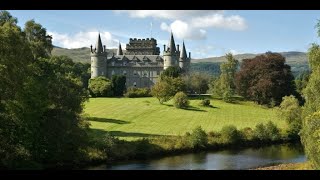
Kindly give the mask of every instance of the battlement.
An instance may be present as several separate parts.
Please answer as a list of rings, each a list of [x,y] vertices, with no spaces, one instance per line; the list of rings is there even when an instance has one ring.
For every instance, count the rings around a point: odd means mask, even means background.
[[[160,49],[161,48],[157,47],[157,43],[156,39],[153,38],[149,39],[151,38],[144,39],[130,38],[129,40],[129,44],[126,45],[126,55],[159,55],[160,53]]]

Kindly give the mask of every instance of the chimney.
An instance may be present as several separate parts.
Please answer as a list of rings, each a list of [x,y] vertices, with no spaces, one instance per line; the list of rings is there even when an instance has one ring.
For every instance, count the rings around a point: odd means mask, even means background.
[[[164,43],[163,48],[164,46],[164,51],[166,51],[166,45]]]
[[[179,44],[177,44],[177,51],[179,51]]]
[[[191,52],[189,52],[189,59],[191,59]]]
[[[106,45],[102,46],[104,47],[104,52],[106,52]]]
[[[92,44],[90,47],[91,53],[93,53],[92,48]]]

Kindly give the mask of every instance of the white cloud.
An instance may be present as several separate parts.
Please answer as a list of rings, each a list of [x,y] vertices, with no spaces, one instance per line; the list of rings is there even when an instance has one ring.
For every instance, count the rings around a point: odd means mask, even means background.
[[[95,47],[97,40],[98,36],[98,32],[95,31],[79,32],[75,34],[69,35],[71,34],[63,34],[56,32],[52,32],[48,31],[48,35],[52,35],[53,39],[52,40],[55,45],[65,48],[74,48],[89,47],[92,43],[93,47]],[[113,37],[111,33],[106,31],[102,31],[104,32],[100,32],[100,34],[103,45],[106,45],[107,50],[108,49],[112,48],[116,48],[118,47],[118,43],[119,41]],[[121,44],[123,49],[125,44]]]
[[[215,14],[213,15],[193,18],[191,21],[191,25],[196,28],[198,27],[201,28],[213,27],[230,29],[233,30],[245,30],[247,27],[245,20],[241,17],[237,15],[226,17],[222,14]]]
[[[192,27],[191,28],[189,24],[185,22],[180,20],[177,20],[175,21],[169,25],[168,26],[165,22],[161,23],[161,27],[160,27],[162,30],[170,32],[172,29],[174,36],[180,39],[205,39],[206,37],[206,31],[202,29],[197,29]]]
[[[187,19],[200,16],[204,16],[213,14],[222,13],[223,13],[223,11],[217,10],[116,10],[113,12],[120,13],[127,13],[130,17],[135,18],[141,18],[152,17],[157,18],[174,20],[177,19]]]
[[[248,27],[244,18],[238,15],[231,15],[227,16],[224,11],[212,10],[117,10],[116,13],[125,13],[129,15],[129,17],[136,18],[144,18],[151,17],[161,19],[170,20],[171,22],[168,26],[168,24],[162,21],[160,28],[165,31],[171,31],[171,28],[177,38],[182,39],[205,39],[206,37],[207,30],[211,28],[222,28],[236,31],[240,31],[244,30]]]

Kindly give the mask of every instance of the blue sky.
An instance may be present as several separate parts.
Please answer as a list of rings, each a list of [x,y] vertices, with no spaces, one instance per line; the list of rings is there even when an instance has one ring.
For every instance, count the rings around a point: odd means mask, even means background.
[[[72,48],[88,47],[96,41],[98,32],[101,33],[103,44],[106,44],[107,48],[116,48],[119,40],[124,48],[130,37],[143,38],[150,38],[152,29],[152,37],[158,40],[158,46],[163,50],[163,44],[167,44],[171,29],[175,37],[176,43],[181,44],[184,39],[187,50],[192,52],[192,58],[202,58],[216,56],[221,56],[228,52],[236,54],[243,53],[262,53],[268,51],[280,52],[287,51],[306,51],[311,43],[315,42],[319,43],[320,39],[317,36],[315,25],[320,17],[320,11],[301,10],[303,11],[281,10],[234,10],[230,11],[186,10],[167,11],[139,10],[123,10],[119,11],[111,10],[100,11],[94,10],[75,10],[71,11],[61,10],[24,10],[20,11],[12,10],[10,12],[13,16],[18,18],[18,23],[22,28],[27,20],[33,19],[47,29],[48,33],[53,36],[53,44],[61,47]]]

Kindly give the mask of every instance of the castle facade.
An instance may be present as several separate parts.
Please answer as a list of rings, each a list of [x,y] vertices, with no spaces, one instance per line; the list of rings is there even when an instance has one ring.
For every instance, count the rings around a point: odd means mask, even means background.
[[[152,38],[142,39],[130,38],[129,42],[126,46],[126,50],[124,54],[120,42],[116,54],[107,53],[105,45],[102,45],[100,34],[98,35],[98,39],[95,48],[91,47],[91,79],[100,76],[104,76],[111,79],[112,75],[126,75],[126,87],[137,87],[141,88],[146,87],[151,88],[157,81],[162,71],[169,67],[179,67],[188,73],[191,59],[191,54],[189,51],[189,58],[187,55],[184,41],[180,52],[179,45],[175,45],[173,34],[171,34],[168,46],[164,45],[163,55],[160,55],[160,49],[157,45],[156,39]]]

